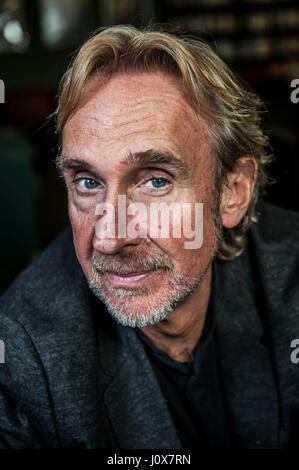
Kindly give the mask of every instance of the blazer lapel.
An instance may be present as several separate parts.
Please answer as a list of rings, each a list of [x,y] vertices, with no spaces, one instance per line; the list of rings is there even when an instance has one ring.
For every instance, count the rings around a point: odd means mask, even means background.
[[[120,448],[135,449],[180,449],[181,445],[171,418],[166,401],[161,392],[144,349],[134,331],[129,327],[125,327],[115,324],[115,334],[113,344],[114,351],[111,351],[111,335],[105,346],[103,337],[100,352],[105,369],[111,375],[111,379],[105,391],[104,398],[107,415],[113,428],[114,434]]]
[[[224,395],[232,422],[237,447],[252,448],[279,448],[279,415],[277,389],[268,339],[260,310],[264,307],[259,304],[259,294],[253,279],[249,256],[247,251],[233,261],[222,261],[218,260],[214,263],[212,304],[217,320],[216,335],[221,378],[223,383]]]

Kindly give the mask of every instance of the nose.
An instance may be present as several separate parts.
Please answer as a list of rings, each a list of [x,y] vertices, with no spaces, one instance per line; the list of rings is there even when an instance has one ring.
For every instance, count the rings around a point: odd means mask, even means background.
[[[128,235],[127,224],[127,201],[125,195],[114,194],[107,197],[105,202],[98,205],[96,209],[96,215],[100,216],[95,226],[95,231],[93,239],[93,247],[95,250],[104,254],[114,254],[122,250],[126,246],[137,246],[140,242],[140,237],[138,236],[133,237]]]

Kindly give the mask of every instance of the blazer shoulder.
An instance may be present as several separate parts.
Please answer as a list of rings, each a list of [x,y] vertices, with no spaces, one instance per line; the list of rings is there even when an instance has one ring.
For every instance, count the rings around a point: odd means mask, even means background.
[[[266,202],[262,201],[258,204],[257,208],[259,215],[258,223],[254,223],[252,226],[252,231],[256,237],[258,237],[260,241],[268,245],[280,245],[283,250],[286,247],[290,246],[299,252],[299,213],[290,210],[275,206]]]
[[[72,302],[72,292],[76,292],[82,286],[82,282],[85,279],[83,273],[76,257],[72,239],[72,233],[70,227],[46,248],[37,259],[22,272],[18,276],[7,290],[0,296],[0,316],[5,316],[23,323],[23,319],[28,319],[30,316],[33,322],[35,316],[40,322],[42,314],[58,312],[66,309],[66,304]]]
[[[299,307],[299,291],[298,287],[299,283],[299,214],[294,212],[263,203],[259,208],[260,215],[258,223],[254,223],[250,229],[249,238],[248,249],[251,261],[251,265],[255,270],[255,275],[259,280],[259,285],[266,291],[269,299],[278,306],[282,315],[286,310],[286,305],[292,311],[298,323]]]
[[[270,273],[273,270],[272,274],[276,273],[277,275],[287,273],[298,278],[299,266],[299,214],[295,212],[278,207],[268,203],[263,202],[258,205],[259,218],[257,223],[253,223],[249,232],[249,242],[248,244],[250,253],[266,267]]]

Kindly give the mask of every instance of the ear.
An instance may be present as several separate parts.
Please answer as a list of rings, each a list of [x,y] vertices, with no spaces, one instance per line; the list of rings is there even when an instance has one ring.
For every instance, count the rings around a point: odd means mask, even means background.
[[[224,185],[221,198],[220,207],[220,213],[223,226],[227,228],[231,228],[237,225],[245,214],[251,199],[255,184],[257,175],[257,169],[258,169],[256,160],[252,157],[241,157],[237,162],[234,171],[227,175],[227,179],[228,185]]]

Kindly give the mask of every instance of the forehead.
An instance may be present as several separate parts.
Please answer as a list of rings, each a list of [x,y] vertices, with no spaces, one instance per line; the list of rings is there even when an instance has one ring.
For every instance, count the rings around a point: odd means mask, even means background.
[[[209,146],[209,137],[208,126],[197,114],[186,98],[179,79],[161,72],[152,73],[124,74],[115,76],[103,85],[99,77],[95,76],[87,83],[81,100],[75,112],[66,123],[63,135],[63,141],[64,153],[79,151],[81,157],[89,158],[88,154],[96,154],[105,158],[117,155],[122,158],[125,153],[145,152],[150,148],[157,148],[171,151],[179,158],[197,161],[200,155],[206,152]]]

